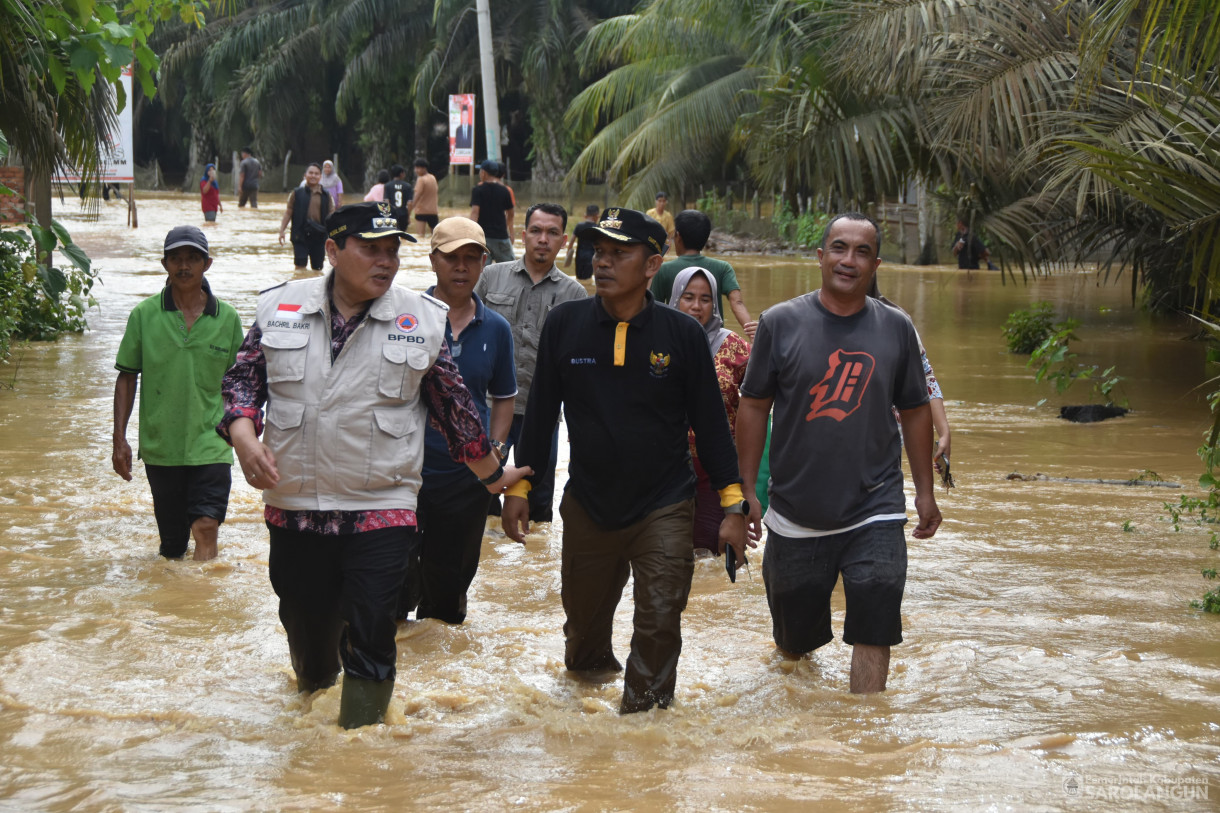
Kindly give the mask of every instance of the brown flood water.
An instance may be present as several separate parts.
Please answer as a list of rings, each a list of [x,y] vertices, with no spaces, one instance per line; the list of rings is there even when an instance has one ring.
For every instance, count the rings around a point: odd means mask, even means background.
[[[1172,531],[1161,504],[1182,492],[1164,489],[1005,480],[1009,472],[1124,480],[1147,468],[1196,491],[1198,445],[1209,417],[1199,391],[1204,349],[1184,339],[1188,325],[1132,313],[1126,281],[1102,287],[1093,275],[1076,273],[1005,287],[995,273],[882,266],[882,290],[913,314],[945,391],[953,432],[954,492],[937,492],[946,522],[933,540],[911,542],[903,644],[895,649],[888,693],[859,698],[847,692],[850,650],[837,640],[794,666],[774,654],[757,551],[752,575],[730,585],[717,561],[699,561],[688,607],[676,705],[669,711],[618,717],[619,682],[589,685],[564,673],[559,591],[559,525],[542,526],[523,549],[489,528],[465,626],[412,622],[399,631],[399,677],[387,724],[348,734],[336,726],[339,690],[298,698],[267,572],[267,542],[259,495],[236,478],[219,559],[207,564],[161,560],[145,478],[123,483],[109,466],[113,361],[128,311],[161,286],[160,244],[169,226],[201,220],[195,195],[140,200],[140,230],[126,229],[122,204],[104,206],[96,223],[62,209],[59,215],[103,272],[89,334],[17,350],[16,386],[0,398],[0,810],[805,810],[934,810],[1215,809],[1220,798],[1220,620],[1188,609],[1205,588],[1198,570],[1217,561],[1199,530]],[[1008,312],[1041,298],[1081,321],[1080,360],[1117,365],[1135,413],[1103,424],[1073,425],[1059,420],[1053,404],[1090,401],[1085,391],[1035,407],[1048,391],[1005,349],[998,329]],[[213,289],[250,320],[258,290],[291,277],[291,254],[274,243],[282,204],[269,193],[260,212],[228,206],[209,234],[214,244]],[[752,311],[818,286],[811,259],[734,258]],[[423,246],[406,246],[399,283],[420,288],[431,282]],[[616,649],[627,653],[632,608],[628,590],[616,620]],[[835,632],[842,630],[842,594],[836,597]]]

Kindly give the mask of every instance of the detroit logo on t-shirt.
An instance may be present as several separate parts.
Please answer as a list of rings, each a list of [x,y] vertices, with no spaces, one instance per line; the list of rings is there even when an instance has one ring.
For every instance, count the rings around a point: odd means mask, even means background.
[[[804,420],[811,421],[820,417],[829,417],[841,422],[859,408],[875,367],[875,360],[870,354],[863,352],[851,352],[838,349],[831,353],[828,359],[829,369],[819,383],[809,390],[814,397],[810,411]]]

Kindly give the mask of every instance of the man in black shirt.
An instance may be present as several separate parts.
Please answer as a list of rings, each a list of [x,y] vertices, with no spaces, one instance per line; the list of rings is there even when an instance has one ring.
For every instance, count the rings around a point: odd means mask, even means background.
[[[980,268],[980,262],[989,263],[989,251],[983,243],[969,228],[963,219],[959,218],[956,225],[956,232],[952,249],[957,258],[959,269],[976,270]]]
[[[556,305],[543,325],[536,367],[516,456],[518,466],[535,460],[539,472],[549,458],[553,430],[562,403],[568,425],[571,448],[568,483],[559,509],[564,522],[561,595],[565,611],[566,667],[575,671],[619,670],[611,642],[613,615],[629,575],[634,575],[634,633],[626,670],[621,714],[668,706],[673,701],[681,642],[680,622],[693,575],[692,533],[695,480],[686,437],[693,426],[698,454],[726,510],[719,541],[743,556],[747,543],[743,500],[734,449],[706,337],[699,324],[675,309],[656,305],[647,287],[660,265],[667,233],[659,223],[637,211],[610,207],[597,225],[593,265],[596,296]],[[507,534],[521,543],[528,528],[527,485],[508,491],[501,519]]]
[[[470,219],[475,221],[483,228],[490,257],[489,262],[508,262],[514,260],[511,231],[514,205],[511,193],[499,180],[504,176],[500,165],[494,161],[485,161],[479,168],[481,182],[472,189]]]
[[[592,274],[593,237],[596,233],[595,228],[599,218],[599,207],[595,204],[589,204],[586,209],[585,219],[575,225],[565,260],[565,267],[571,266],[574,251],[576,258],[576,279],[590,279]]]
[[[390,203],[392,213],[398,222],[399,230],[407,231],[409,225],[408,206],[412,199],[413,193],[413,187],[405,179],[405,169],[401,165],[395,164],[390,167],[391,180],[385,183],[383,193],[384,199]]]

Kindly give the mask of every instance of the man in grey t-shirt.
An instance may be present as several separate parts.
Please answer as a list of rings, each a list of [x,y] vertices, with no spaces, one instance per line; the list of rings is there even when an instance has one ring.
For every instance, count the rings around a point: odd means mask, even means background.
[[[253,156],[251,148],[247,147],[241,150],[242,159],[239,165],[239,208],[244,207],[248,200],[252,208],[258,209],[258,199],[259,181],[262,175],[261,163]]]
[[[906,573],[905,515],[900,436],[892,411],[898,409],[915,488],[919,524],[912,535],[920,539],[932,537],[941,521],[932,485],[932,422],[916,333],[907,316],[866,296],[879,262],[880,233],[875,222],[863,214],[847,213],[831,220],[818,253],[822,274],[822,288],[767,310],[761,317],[741,393],[736,433],[743,488],[750,503],[750,535],[759,539],[763,521],[769,529],[763,571],[776,645],[787,655],[798,658],[830,641],[830,595],[841,572],[847,604],[843,640],[853,646],[850,687],[856,694],[885,690],[891,645],[902,641],[900,608]],[[754,488],[766,436],[767,416],[773,407],[769,511],[764,521]]]

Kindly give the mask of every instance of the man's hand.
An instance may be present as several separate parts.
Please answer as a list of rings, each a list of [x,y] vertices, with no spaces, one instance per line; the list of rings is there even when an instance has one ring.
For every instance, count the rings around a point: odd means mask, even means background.
[[[505,496],[504,503],[501,513],[501,522],[506,534],[516,542],[524,544],[526,535],[529,531],[529,507],[527,498],[512,496]]]
[[[533,474],[532,467],[527,467],[505,466],[503,474],[500,479],[485,487],[492,495],[500,495],[508,488],[515,484],[525,477]],[[500,458],[496,455],[497,460]]]
[[[743,326],[744,331],[751,342],[753,341],[757,330],[758,324],[758,320],[752,320],[745,323]]]
[[[927,539],[933,537],[942,521],[942,517],[935,500],[934,494],[930,493],[920,496],[916,496],[915,503],[919,519],[919,523],[913,532],[914,539]]]
[[[126,481],[130,481],[133,479],[131,471],[132,467],[132,451],[128,442],[123,438],[115,438],[114,441],[112,455],[112,466],[115,472]]]
[[[280,481],[274,455],[268,447],[250,433],[250,437],[238,437],[230,434],[242,470],[246,480],[251,486],[260,489],[274,488]]]
[[[281,246],[285,243],[285,230],[281,229],[278,235],[278,241]]]
[[[756,542],[761,540],[763,527],[762,522],[762,518],[761,503],[755,493],[751,492],[747,498],[750,508],[750,512],[747,518],[747,527],[749,538],[752,540],[751,547],[757,547]]]
[[[733,549],[740,563],[746,560],[745,554],[747,546],[752,547],[757,547],[756,543],[747,538],[746,517],[741,514],[727,513],[721,523],[719,530],[719,547],[720,553],[724,554],[729,546]]]

